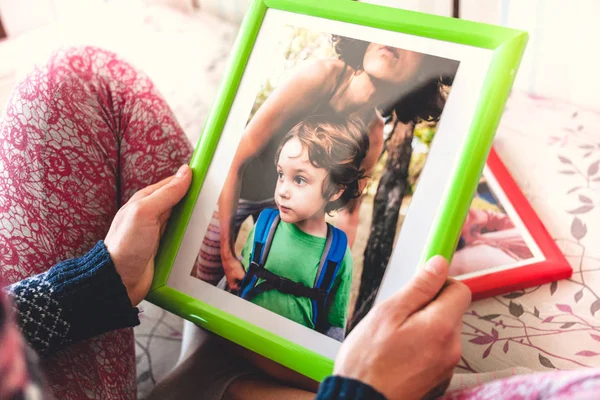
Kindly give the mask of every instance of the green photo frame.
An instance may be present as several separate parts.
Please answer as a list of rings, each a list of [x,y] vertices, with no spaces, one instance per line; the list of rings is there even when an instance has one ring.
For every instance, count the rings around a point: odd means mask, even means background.
[[[269,328],[272,324],[259,325],[242,313],[236,314],[231,305],[223,306],[216,300],[199,299],[194,293],[202,289],[185,289],[184,278],[175,278],[176,268],[187,268],[181,275],[189,277],[193,261],[180,267],[177,260],[185,252],[197,251],[203,238],[189,232],[194,223],[195,212],[211,215],[215,205],[202,202],[202,192],[218,186],[216,179],[208,186],[212,163],[228,151],[222,150],[221,156],[217,157],[219,146],[238,146],[235,141],[242,133],[235,127],[225,127],[229,120],[244,125],[251,105],[241,93],[241,89],[256,92],[249,75],[243,82],[245,73],[259,70],[251,66],[253,53],[273,46],[260,45],[261,29],[277,29],[284,24],[299,26],[305,21],[319,27],[317,31],[339,35],[341,31],[366,42],[393,45],[388,42],[396,37],[417,49],[422,45],[424,53],[431,53],[428,49],[439,49],[437,56],[458,60],[451,92],[440,119],[439,142],[433,144],[398,239],[387,265],[395,267],[385,270],[375,303],[387,297],[400,288],[428,258],[439,254],[451,260],[466,216],[527,42],[528,34],[512,29],[345,0],[254,0],[249,8],[230,57],[228,68],[210,112],[190,163],[193,171],[193,180],[187,195],[174,209],[157,254],[155,277],[147,300],[212,332],[319,382],[332,372],[335,350],[318,351],[295,340],[298,335],[291,331],[286,336]],[[333,340],[326,339],[319,346],[327,347]],[[410,235],[403,234],[405,225],[411,228]],[[236,112],[236,103],[246,114]],[[207,285],[206,291],[218,290]]]

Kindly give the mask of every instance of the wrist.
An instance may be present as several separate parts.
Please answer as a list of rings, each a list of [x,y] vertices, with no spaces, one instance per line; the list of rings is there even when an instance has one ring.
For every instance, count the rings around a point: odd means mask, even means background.
[[[330,399],[339,398],[343,399],[370,400],[386,400],[386,397],[376,389],[370,385],[357,379],[335,375],[326,378],[319,387],[316,399]]]
[[[52,352],[71,342],[76,342],[111,330],[138,325],[138,310],[131,306],[127,291],[104,244],[101,240],[86,254],[80,257],[66,260],[54,266],[50,270],[12,285],[8,289],[11,293],[18,311],[19,323],[29,343],[40,353]]]
[[[125,284],[125,288],[132,307],[136,307],[145,297],[145,294],[141,294],[141,290],[135,285],[132,286],[130,285]]]
[[[152,259],[149,265],[148,263],[140,276],[137,276],[133,279],[126,279],[120,274],[118,268],[117,270],[123,282],[132,306],[135,307],[146,297],[150,289],[152,283],[154,272],[154,262]]]

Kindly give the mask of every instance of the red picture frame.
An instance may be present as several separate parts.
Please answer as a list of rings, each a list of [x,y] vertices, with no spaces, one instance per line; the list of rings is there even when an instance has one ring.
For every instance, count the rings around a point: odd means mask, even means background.
[[[522,223],[521,228],[526,229],[541,253],[543,259],[536,258],[530,263],[514,267],[498,271],[491,271],[487,273],[481,270],[481,275],[464,279],[457,277],[471,289],[473,301],[511,292],[571,277],[572,273],[572,268],[562,253],[538,216],[499,157],[494,148],[492,148],[486,163],[489,172],[495,180],[516,214]]]

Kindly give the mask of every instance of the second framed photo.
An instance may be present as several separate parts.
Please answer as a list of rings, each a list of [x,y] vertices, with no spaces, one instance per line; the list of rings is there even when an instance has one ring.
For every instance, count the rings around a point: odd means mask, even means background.
[[[496,152],[492,148],[460,236],[459,244],[451,262],[450,275],[466,283],[472,291],[474,300],[568,278],[572,275],[572,268],[523,194]]]

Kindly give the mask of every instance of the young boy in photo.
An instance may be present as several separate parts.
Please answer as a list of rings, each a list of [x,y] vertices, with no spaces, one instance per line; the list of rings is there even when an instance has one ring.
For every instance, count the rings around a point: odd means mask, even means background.
[[[282,140],[276,153],[277,183],[274,196],[278,210],[264,210],[249,235],[242,252],[242,261],[246,274],[238,295],[260,306],[340,341],[344,338],[352,278],[352,259],[346,236],[342,231],[331,226],[325,220],[326,214],[342,209],[359,196],[363,186],[361,181],[366,176],[360,165],[368,152],[369,140],[361,123],[348,118],[335,120],[316,117],[308,118],[294,126]],[[257,245],[255,236],[260,228],[265,232],[264,237],[271,236]],[[267,226],[259,227],[263,218],[270,216],[276,220]],[[319,287],[323,280],[327,282]],[[337,259],[333,254],[337,251]]]

